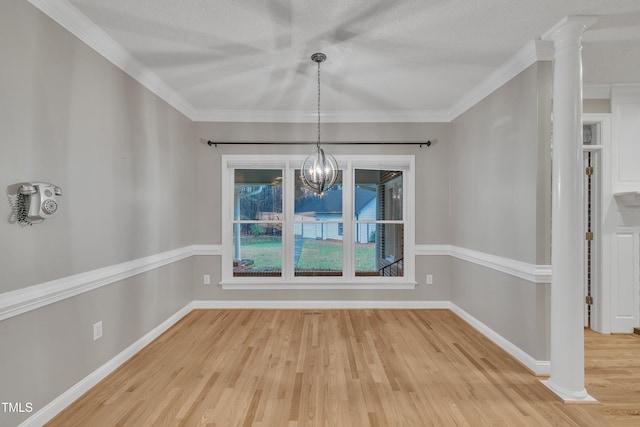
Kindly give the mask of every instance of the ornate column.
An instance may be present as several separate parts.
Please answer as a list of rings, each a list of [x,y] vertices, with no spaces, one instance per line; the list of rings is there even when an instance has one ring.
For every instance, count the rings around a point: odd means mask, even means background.
[[[550,345],[551,376],[544,384],[567,402],[576,401],[592,401],[584,386],[584,362],[583,297],[584,256],[583,185],[582,120],[582,79],[581,40],[583,32],[596,21],[594,17],[566,17],[542,38],[553,40],[555,50],[553,78],[553,139],[552,162],[552,262]]]

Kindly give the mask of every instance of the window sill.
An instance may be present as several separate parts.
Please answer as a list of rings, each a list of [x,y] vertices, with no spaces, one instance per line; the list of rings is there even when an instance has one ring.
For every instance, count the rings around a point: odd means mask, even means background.
[[[220,284],[223,290],[355,290],[414,290],[417,282],[397,282],[375,283],[304,283],[296,282],[292,283],[272,282],[221,282]]]

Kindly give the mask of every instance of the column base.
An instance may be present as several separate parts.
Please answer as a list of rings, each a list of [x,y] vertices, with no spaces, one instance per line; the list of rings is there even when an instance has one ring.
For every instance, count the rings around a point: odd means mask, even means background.
[[[589,404],[598,403],[598,401],[587,393],[586,388],[578,392],[574,392],[566,389],[555,384],[550,380],[543,380],[541,381],[545,386],[562,399],[564,403],[584,403]]]

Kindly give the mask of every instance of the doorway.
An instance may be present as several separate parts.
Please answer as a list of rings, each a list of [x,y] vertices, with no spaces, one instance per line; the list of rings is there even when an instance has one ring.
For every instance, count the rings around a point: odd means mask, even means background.
[[[584,327],[591,330],[596,308],[594,304],[595,295],[600,286],[600,268],[601,252],[598,244],[601,239],[600,226],[600,178],[600,149],[594,145],[583,145],[583,174],[584,210],[584,226],[585,230],[584,247]],[[587,140],[587,130],[591,131],[597,129],[596,125],[584,125],[583,129],[585,144]]]
[[[611,209],[605,209],[606,202],[612,198],[611,189],[611,181],[606,172],[610,170],[610,154],[608,150],[610,138],[610,114],[583,114],[583,156],[584,226],[585,230],[584,239],[584,254],[585,258],[584,269],[584,327],[600,333],[611,333],[610,286],[610,280],[604,280],[611,275],[611,266],[609,261],[611,248],[608,239],[610,232],[610,215],[604,214]]]

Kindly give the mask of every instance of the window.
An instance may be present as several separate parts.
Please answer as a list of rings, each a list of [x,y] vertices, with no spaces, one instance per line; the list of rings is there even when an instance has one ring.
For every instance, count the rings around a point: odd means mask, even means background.
[[[338,177],[334,185],[320,197],[309,191],[305,188],[300,177],[300,169],[295,169],[294,214],[294,276],[343,276],[343,240],[340,231],[343,227],[343,196],[342,171],[339,171]]]
[[[282,277],[282,229],[283,223],[282,170],[272,169],[235,169],[234,174],[234,194],[233,207],[234,211],[233,226],[233,277],[256,276]]]
[[[403,276],[404,252],[404,240],[403,199],[402,195],[403,183],[403,171],[360,169],[355,169],[354,213],[355,227],[355,276]]]
[[[414,287],[413,232],[413,191],[414,185],[413,156],[337,156],[340,172],[336,184],[322,196],[317,196],[305,189],[299,177],[304,156],[268,156],[224,155],[222,177],[222,283],[224,288],[390,288],[410,288]]]

